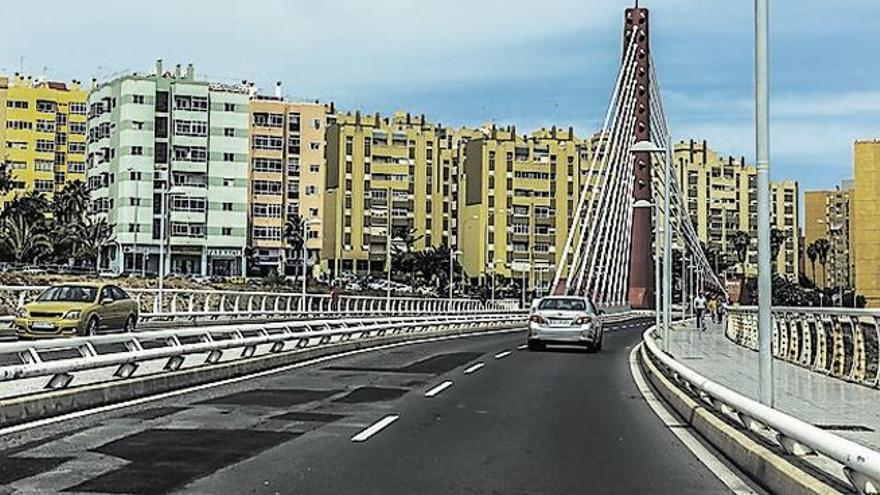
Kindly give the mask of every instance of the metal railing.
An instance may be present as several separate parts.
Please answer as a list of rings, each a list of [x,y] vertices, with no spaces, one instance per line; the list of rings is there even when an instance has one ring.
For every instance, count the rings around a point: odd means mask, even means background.
[[[309,294],[282,292],[217,290],[165,289],[160,299],[158,289],[125,289],[139,303],[141,321],[185,319],[244,319],[271,316],[284,318],[300,314],[392,315],[445,314],[467,314],[477,312],[506,312],[518,309],[518,301],[500,300],[483,302],[472,299],[455,299],[342,295],[335,301],[329,294]],[[19,308],[31,301],[44,290],[47,286],[0,286],[0,302],[11,308]],[[0,317],[0,321],[11,321],[12,316]]]
[[[772,311],[772,350],[776,358],[826,375],[872,387],[880,388],[880,311],[836,308],[790,307],[775,307]],[[753,307],[731,307],[729,311],[725,335],[734,343],[757,351],[757,310]]]
[[[880,490],[880,453],[857,443],[821,429],[797,418],[760,403],[710,380],[663,352],[656,343],[653,335],[656,327],[651,327],[644,334],[644,344],[649,355],[668,377],[688,390],[702,402],[717,412],[732,418],[751,431],[769,433],[782,449],[793,456],[802,456],[814,453],[819,453],[841,465],[849,481],[858,492],[863,494],[876,493]]]
[[[419,317],[355,318],[212,326],[105,335],[101,336],[13,343],[0,345],[0,362],[6,363],[0,367],[0,383],[36,377],[50,377],[46,388],[57,389],[67,387],[73,380],[73,373],[104,368],[116,369],[108,379],[131,377],[144,361],[165,360],[162,371],[176,371],[183,365],[186,357],[196,354],[206,354],[203,365],[217,364],[228,349],[240,349],[240,358],[280,353],[286,350],[305,348],[389,335],[439,332],[462,328],[490,329],[509,326],[525,321],[525,313],[519,314],[479,314]]]

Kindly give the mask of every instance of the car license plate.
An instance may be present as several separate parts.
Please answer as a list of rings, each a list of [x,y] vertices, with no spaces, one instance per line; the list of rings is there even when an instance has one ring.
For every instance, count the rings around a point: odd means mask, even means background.
[[[33,329],[52,330],[55,328],[54,324],[53,324],[49,322],[33,322],[31,326]]]

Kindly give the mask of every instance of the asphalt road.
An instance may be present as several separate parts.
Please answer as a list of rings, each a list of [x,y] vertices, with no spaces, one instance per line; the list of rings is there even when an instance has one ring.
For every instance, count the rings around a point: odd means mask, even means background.
[[[530,494],[605,493],[702,494],[729,493],[725,486],[675,438],[650,409],[633,383],[627,358],[648,322],[608,328],[602,353],[566,349],[531,352],[517,348],[525,341],[522,333],[455,339],[373,351],[120,410],[93,415],[0,438],[0,481],[9,493],[128,493],[150,495],[176,492],[210,494]]]

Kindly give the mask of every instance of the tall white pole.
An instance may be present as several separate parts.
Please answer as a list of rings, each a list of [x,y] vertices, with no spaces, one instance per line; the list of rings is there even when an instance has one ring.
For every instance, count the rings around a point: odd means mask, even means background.
[[[450,241],[449,256],[449,278],[448,282],[449,286],[448,293],[449,300],[453,300],[453,275],[454,255],[454,251],[451,246],[452,243]]]
[[[687,291],[687,268],[688,260],[685,246],[683,244],[681,255],[681,264],[682,268],[681,277],[681,302],[682,306],[681,317],[683,321],[686,317],[687,309],[689,302]]]
[[[392,259],[391,254],[392,240],[393,220],[392,197],[393,191],[391,187],[389,187],[387,197],[387,213],[386,266],[387,271],[386,306],[386,310],[390,312],[391,302],[391,281]]]
[[[661,270],[660,243],[660,235],[658,227],[659,223],[659,200],[655,193],[653,208],[654,220],[653,224],[655,233],[654,240],[654,258],[655,256],[654,269],[655,287],[660,287],[661,282],[660,277]],[[662,322],[661,317],[661,291],[655,289],[655,328],[660,331],[665,345],[666,335],[665,325],[661,326]]]
[[[768,0],[755,0],[755,49],[756,147],[757,193],[758,261],[758,336],[759,358],[759,392],[761,403],[773,407],[773,380],[771,310],[772,299],[771,272],[769,162],[769,95],[768,80],[769,74],[768,43],[769,29]]]
[[[662,288],[663,292],[662,303],[663,301],[663,314],[665,333],[663,341],[664,347],[664,351],[668,352],[669,348],[671,317],[672,287],[672,242],[670,198],[671,194],[671,184],[672,176],[671,172],[672,156],[672,144],[671,139],[666,142],[666,151],[664,163],[664,205],[663,238],[664,243]]]
[[[163,313],[165,259],[166,255],[165,250],[166,222],[167,217],[166,212],[167,207],[166,200],[166,193],[167,183],[162,186],[160,197],[161,205],[160,236],[159,243],[158,289],[158,304],[156,310],[157,313]]]
[[[306,283],[307,275],[307,249],[306,244],[307,230],[308,222],[301,220],[302,226],[301,239],[302,245],[301,249],[302,265],[302,289],[303,299],[304,301],[307,291],[307,281]]]

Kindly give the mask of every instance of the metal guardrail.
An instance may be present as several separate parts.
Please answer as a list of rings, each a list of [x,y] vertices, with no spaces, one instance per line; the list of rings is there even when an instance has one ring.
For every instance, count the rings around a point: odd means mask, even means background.
[[[187,356],[195,354],[208,354],[203,364],[208,365],[219,363],[225,350],[241,348],[241,359],[256,356],[259,346],[264,346],[262,355],[275,354],[293,348],[304,348],[403,333],[417,333],[476,327],[490,329],[525,320],[525,313],[504,315],[483,314],[419,317],[398,317],[375,319],[335,319],[259,324],[242,324],[140,332],[65,339],[13,343],[0,345],[0,359],[8,364],[0,366],[0,383],[43,376],[50,377],[46,388],[58,389],[67,387],[73,380],[73,372],[115,367],[114,378],[128,378],[136,372],[140,364],[146,361],[165,359],[164,371],[176,371],[183,365]]]
[[[318,314],[372,315],[441,314],[468,314],[476,312],[506,312],[518,309],[518,301],[500,300],[483,302],[471,299],[454,299],[399,297],[385,297],[342,295],[335,301],[328,294],[314,294],[256,291],[166,289],[160,299],[158,289],[144,289],[133,288],[125,290],[139,303],[141,321],[164,321],[176,319],[219,319],[231,316],[241,319],[283,315]],[[4,301],[7,306],[18,308],[31,301],[48,286],[0,286],[0,301]],[[12,322],[13,316],[1,316],[0,322]]]
[[[872,387],[880,388],[880,311],[838,308],[788,307],[774,307],[772,311],[773,354],[776,358],[826,375]],[[727,338],[737,344],[757,351],[757,309],[753,307],[730,307],[725,333]]]
[[[710,380],[663,352],[656,343],[653,334],[656,327],[651,327],[644,334],[644,342],[650,356],[673,380],[691,391],[710,407],[737,420],[746,428],[753,431],[769,429],[780,446],[790,455],[801,456],[818,452],[843,466],[845,474],[859,494],[876,494],[880,488],[880,453],[857,443],[825,431],[806,422],[760,403]]]

